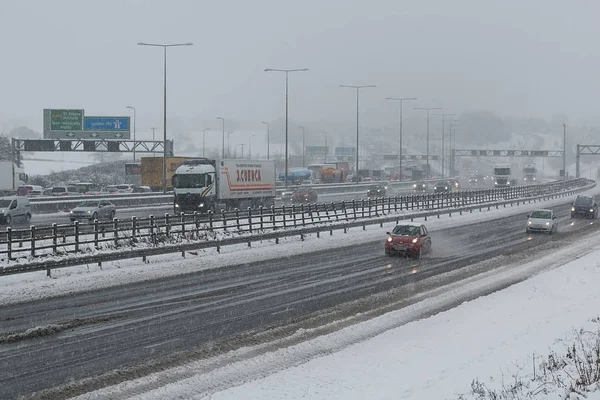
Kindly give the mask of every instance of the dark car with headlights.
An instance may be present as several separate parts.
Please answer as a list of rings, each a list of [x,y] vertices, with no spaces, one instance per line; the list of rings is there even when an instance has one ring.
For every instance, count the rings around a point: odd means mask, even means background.
[[[451,192],[453,186],[454,186],[451,182],[447,181],[437,181],[434,187],[434,192],[437,193],[442,193]]]
[[[423,181],[419,181],[414,184],[413,185],[413,190],[416,192],[426,192],[427,188],[427,184]]]
[[[579,195],[576,199],[572,204],[571,211],[571,218],[579,216],[586,218],[596,219],[598,216],[598,205],[594,197],[590,195]]]
[[[387,186],[383,185],[375,185],[370,187],[367,191],[367,197],[370,198],[385,197],[387,192]]]

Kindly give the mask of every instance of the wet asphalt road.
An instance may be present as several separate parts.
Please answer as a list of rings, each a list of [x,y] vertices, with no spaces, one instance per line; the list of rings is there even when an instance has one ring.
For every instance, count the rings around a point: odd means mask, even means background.
[[[570,220],[568,205],[554,208],[559,216],[559,233],[554,235],[525,235],[526,213],[489,222],[450,228],[435,232],[432,237],[434,251],[420,260],[384,256],[382,241],[262,262],[202,271],[193,274],[3,307],[0,311],[0,338],[35,327],[50,327],[43,335],[11,342],[0,342],[0,398],[12,398],[125,367],[241,333],[270,326],[278,326],[316,311],[460,268],[501,255],[536,252],[536,248],[552,241],[558,247],[566,244],[565,238],[575,239],[599,228],[588,220]]]

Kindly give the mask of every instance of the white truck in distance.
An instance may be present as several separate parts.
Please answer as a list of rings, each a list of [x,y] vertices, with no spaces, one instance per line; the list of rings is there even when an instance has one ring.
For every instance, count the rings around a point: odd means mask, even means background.
[[[213,160],[204,158],[184,161],[184,164],[177,168],[172,179],[174,195],[174,214],[196,212],[205,213],[209,211],[216,212],[222,209],[230,210],[235,208],[244,209],[248,207],[269,206],[273,203],[276,195],[275,182],[275,166],[274,161],[255,160]]]
[[[15,194],[16,190],[21,186],[26,184],[28,180],[27,174],[25,174],[24,169],[18,166],[11,161],[0,161],[0,196],[3,196]]]
[[[495,164],[494,169],[494,176],[495,186],[497,187],[510,186],[515,184],[515,181],[511,179],[511,164],[507,163],[503,163],[499,164]]]
[[[527,163],[525,164],[524,164],[522,172],[523,172],[523,178],[525,183],[527,184],[531,184],[535,183],[536,179],[537,170],[535,164],[531,163]]]

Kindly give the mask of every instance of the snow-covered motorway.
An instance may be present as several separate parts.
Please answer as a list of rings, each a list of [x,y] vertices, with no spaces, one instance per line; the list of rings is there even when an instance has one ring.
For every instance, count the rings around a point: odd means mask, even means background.
[[[396,287],[414,290],[414,284],[449,271],[459,271],[454,280],[496,268],[504,263],[497,256],[530,256],[568,245],[599,229],[598,225],[585,220],[570,220],[567,201],[554,208],[560,217],[561,228],[558,235],[524,235],[525,213],[535,206],[521,207],[518,214],[488,221],[436,230],[433,235],[434,253],[418,261],[383,256],[382,239],[346,246],[336,240],[331,249],[258,262],[207,269],[188,274],[40,300],[4,305],[0,311],[0,386],[5,397],[11,398],[87,378],[95,378],[85,390],[156,369],[157,365],[140,368],[141,363],[154,359],[169,364],[165,357],[181,350],[180,359],[194,358],[194,349],[207,344],[198,354],[221,352],[247,343],[241,334],[257,331],[275,332],[267,328],[301,323],[316,314],[322,319],[332,318],[324,309],[336,307],[335,318],[352,315],[386,302],[385,295],[366,297]],[[130,370],[98,380],[100,375],[127,367],[135,367]],[[51,393],[54,399],[76,392]],[[435,285],[448,283],[446,278]]]

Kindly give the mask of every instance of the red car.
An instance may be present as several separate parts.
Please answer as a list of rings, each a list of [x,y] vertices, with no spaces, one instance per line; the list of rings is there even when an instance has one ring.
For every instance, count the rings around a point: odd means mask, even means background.
[[[300,187],[293,193],[292,198],[292,203],[313,203],[317,202],[317,194],[313,188],[307,187]]]
[[[395,227],[392,232],[387,232],[388,236],[385,243],[385,251],[386,255],[403,254],[419,258],[425,253],[431,251],[431,239],[425,226],[421,224],[404,223],[396,226]]]

